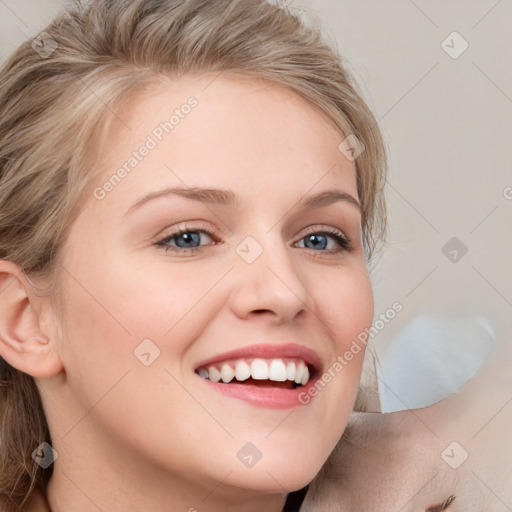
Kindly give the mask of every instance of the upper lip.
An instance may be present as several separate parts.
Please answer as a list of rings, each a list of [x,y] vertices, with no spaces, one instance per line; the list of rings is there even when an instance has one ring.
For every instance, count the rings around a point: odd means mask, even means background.
[[[276,344],[263,343],[261,344],[255,344],[245,347],[222,353],[201,361],[195,366],[195,370],[216,363],[232,359],[255,358],[262,358],[266,359],[275,358],[297,358],[301,359],[316,372],[321,372],[322,364],[320,356],[312,349],[296,343]]]

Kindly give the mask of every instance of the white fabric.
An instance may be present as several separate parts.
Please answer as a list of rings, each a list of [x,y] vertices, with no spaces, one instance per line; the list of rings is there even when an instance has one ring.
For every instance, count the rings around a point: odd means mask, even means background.
[[[390,412],[425,407],[437,402],[457,391],[471,378],[475,375],[487,359],[496,341],[494,329],[484,316],[461,316],[456,318],[436,313],[421,313],[412,318],[392,341],[380,359],[380,365],[377,369],[381,412]]]

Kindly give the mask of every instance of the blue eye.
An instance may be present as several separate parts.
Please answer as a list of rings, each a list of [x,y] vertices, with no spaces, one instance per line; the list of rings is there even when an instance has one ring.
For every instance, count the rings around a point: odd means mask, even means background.
[[[186,229],[181,229],[154,244],[160,247],[164,247],[166,251],[171,250],[186,252],[192,252],[197,250],[201,247],[200,243],[201,239],[201,234],[205,234],[212,239],[212,236],[207,231],[201,230],[191,230],[184,228]],[[174,244],[170,244],[170,242],[174,242]]]
[[[317,251],[332,253],[335,252],[341,252],[352,248],[351,240],[338,230],[329,228],[329,229],[322,231],[314,230],[302,238],[301,241],[305,241],[303,247]],[[328,248],[328,243],[329,239],[334,239],[339,248]]]
[[[171,251],[183,253],[190,253],[199,251],[204,245],[213,245],[216,243],[211,233],[202,229],[190,229],[183,227],[154,244],[158,247],[162,247],[167,251]],[[311,230],[296,243],[304,243],[299,247],[313,250],[318,252],[333,253],[338,253],[352,249],[351,240],[340,231],[333,228],[327,228],[323,230],[315,229]],[[201,240],[205,234],[214,243],[206,244],[201,244]],[[329,240],[334,240],[334,245],[339,247],[329,247]]]

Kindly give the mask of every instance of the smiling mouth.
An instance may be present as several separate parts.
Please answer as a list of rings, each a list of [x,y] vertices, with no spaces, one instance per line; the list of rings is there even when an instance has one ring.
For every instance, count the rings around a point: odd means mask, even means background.
[[[295,389],[307,384],[316,371],[301,358],[273,358],[269,359],[257,358],[239,358],[234,360],[230,360],[198,368],[194,371],[203,379],[222,384],[241,384],[258,387],[269,387],[285,389]]]

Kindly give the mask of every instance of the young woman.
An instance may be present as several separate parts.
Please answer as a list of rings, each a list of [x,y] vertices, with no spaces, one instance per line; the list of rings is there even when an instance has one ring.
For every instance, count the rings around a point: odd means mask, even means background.
[[[63,11],[36,39],[19,46],[0,72],[0,332],[1,375],[0,486],[2,510],[103,511],[268,511],[297,510],[310,483],[340,440],[356,401],[365,346],[350,350],[373,321],[373,298],[367,266],[385,232],[384,189],[386,154],[377,123],[343,67],[336,52],[323,42],[319,28],[309,26],[291,13],[261,0],[94,0]]]

